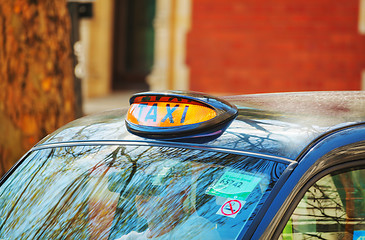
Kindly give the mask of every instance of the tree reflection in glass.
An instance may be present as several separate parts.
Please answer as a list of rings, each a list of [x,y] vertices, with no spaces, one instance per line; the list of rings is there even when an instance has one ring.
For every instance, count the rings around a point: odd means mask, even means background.
[[[116,239],[132,233],[144,234],[148,237],[168,236],[167,234],[188,239],[201,239],[205,226],[215,238],[222,236],[233,239],[245,224],[249,223],[285,168],[285,164],[267,160],[231,154],[200,150],[151,146],[91,145],[42,149],[30,153],[22,163],[1,187],[0,230],[0,237],[4,239]],[[234,218],[216,214],[228,198],[221,192],[217,191],[213,194],[208,191],[220,181],[227,182],[222,180],[227,172],[243,177],[256,176],[259,180],[246,195],[239,213]],[[186,229],[190,229],[187,235]]]

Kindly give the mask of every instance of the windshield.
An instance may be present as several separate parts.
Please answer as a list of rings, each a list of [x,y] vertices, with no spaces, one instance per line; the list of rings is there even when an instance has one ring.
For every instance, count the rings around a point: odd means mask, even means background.
[[[286,167],[283,163],[239,155],[201,150],[152,146],[112,145],[90,145],[41,149],[32,152],[3,184],[0,188],[0,239],[234,239],[242,229],[246,229],[257,211]]]

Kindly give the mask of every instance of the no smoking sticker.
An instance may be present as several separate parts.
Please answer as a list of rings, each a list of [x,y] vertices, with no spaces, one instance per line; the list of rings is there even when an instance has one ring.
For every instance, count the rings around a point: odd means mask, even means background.
[[[229,200],[224,203],[217,212],[216,214],[226,216],[231,218],[235,218],[242,208],[245,203],[245,201],[241,201],[234,199],[233,200]]]

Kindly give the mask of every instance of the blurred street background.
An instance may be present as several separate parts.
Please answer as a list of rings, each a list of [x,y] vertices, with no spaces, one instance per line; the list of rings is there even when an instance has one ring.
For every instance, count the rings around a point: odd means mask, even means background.
[[[128,90],[130,91],[120,91],[109,94],[105,96],[100,97],[88,98],[83,101],[83,111],[84,115],[88,115],[98,113],[109,110],[120,108],[128,108],[129,106],[129,99],[133,94],[138,92],[138,90],[134,91]]]
[[[119,92],[174,89],[200,91],[219,95],[253,93],[296,91],[363,90],[365,85],[365,0],[334,1],[324,0],[313,1],[295,0],[265,1],[265,3],[252,0],[236,0],[230,1],[210,0],[97,0],[82,4],[78,2],[79,6],[89,5],[92,10],[89,17],[79,19],[78,24],[82,49],[79,64],[83,66],[82,84],[83,96],[86,102],[94,98],[114,96]]]
[[[128,99],[134,92],[169,90],[193,90],[218,95],[297,91],[365,90],[365,0],[332,1],[328,0],[268,0],[263,2],[252,0],[39,0],[0,0],[0,134],[0,156],[2,173],[10,168],[14,162],[42,138],[54,130],[78,117],[110,109],[128,106]]]

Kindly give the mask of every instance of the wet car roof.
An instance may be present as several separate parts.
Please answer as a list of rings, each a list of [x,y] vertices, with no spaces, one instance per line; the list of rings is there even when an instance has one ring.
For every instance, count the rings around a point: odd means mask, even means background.
[[[313,92],[291,93],[260,94],[223,97],[223,99],[238,107],[238,116],[229,127],[219,138],[201,145],[193,144],[197,146],[215,147],[233,150],[264,154],[295,160],[303,149],[318,137],[339,128],[365,122],[365,92]],[[66,125],[41,141],[38,145],[70,142],[91,141],[145,141],[146,139],[134,135],[128,132],[125,126],[125,116],[128,109],[119,109],[81,118]],[[154,140],[146,140],[152,142],[157,142]]]

